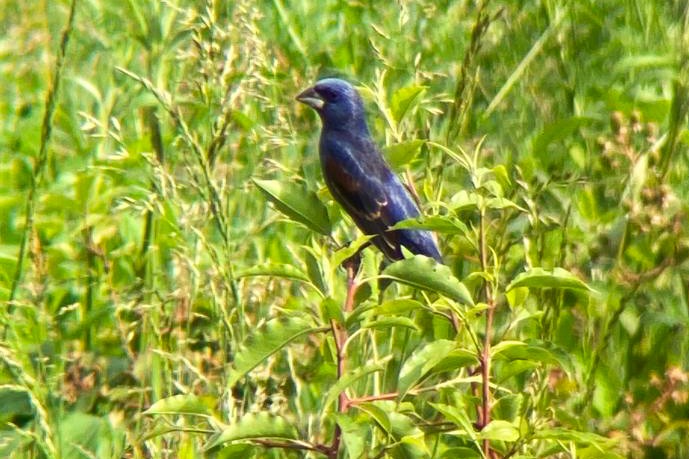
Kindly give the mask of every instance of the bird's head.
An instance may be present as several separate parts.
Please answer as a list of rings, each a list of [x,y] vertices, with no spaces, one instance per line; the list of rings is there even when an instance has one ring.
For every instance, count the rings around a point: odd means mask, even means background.
[[[367,131],[365,120],[365,114],[362,100],[355,88],[349,83],[343,80],[334,78],[321,79],[313,86],[300,93],[296,99],[314,109],[319,115],[325,127],[334,129],[345,128],[362,128]]]

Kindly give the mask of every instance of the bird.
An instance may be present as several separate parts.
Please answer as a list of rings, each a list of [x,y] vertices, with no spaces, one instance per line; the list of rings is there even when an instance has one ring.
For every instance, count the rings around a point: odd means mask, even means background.
[[[340,204],[364,234],[373,236],[371,242],[391,261],[404,259],[402,246],[414,255],[424,255],[442,263],[442,255],[430,231],[415,229],[389,229],[400,221],[421,216],[420,210],[407,188],[389,166],[374,141],[368,127],[363,101],[357,90],[347,81],[337,78],[324,78],[300,93],[296,100],[314,109],[320,118],[322,126],[319,143],[319,157],[325,183],[336,202]]]

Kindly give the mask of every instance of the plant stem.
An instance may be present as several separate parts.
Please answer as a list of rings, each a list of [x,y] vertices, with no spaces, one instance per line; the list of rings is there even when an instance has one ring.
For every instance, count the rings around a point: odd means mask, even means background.
[[[337,379],[340,380],[343,376],[346,370],[346,365],[347,357],[345,351],[345,346],[348,336],[346,328],[343,324],[339,324],[331,319],[331,326],[336,348],[337,368]],[[355,279],[358,263],[353,259],[345,263],[345,267],[347,272],[347,292],[344,307],[345,314],[353,311],[354,297],[358,286]],[[341,427],[336,423],[332,442],[327,452],[328,459],[336,459],[338,455],[341,438]],[[344,413],[348,410],[349,404],[348,398],[344,390],[338,395],[338,413]]]
[[[57,56],[52,80],[46,96],[45,110],[41,128],[40,149],[30,179],[30,187],[28,191],[26,204],[24,229],[21,240],[14,274],[9,295],[7,312],[11,314],[19,284],[22,278],[24,261],[26,254],[27,243],[33,232],[36,195],[41,184],[44,170],[48,161],[48,147],[52,134],[52,125],[53,117],[57,104],[58,96],[67,47],[73,27],[77,0],[72,0],[66,27],[63,31]]]
[[[495,307],[492,290],[489,281],[484,281],[484,292],[485,300],[488,306],[486,314],[486,320],[483,346],[480,358],[481,365],[482,395],[481,415],[478,423],[480,430],[490,423],[490,387],[491,343],[492,331]],[[480,259],[482,271],[485,273],[487,269],[487,253],[485,231],[485,211],[482,209],[480,217],[479,235],[480,243]],[[490,447],[490,442],[486,438],[483,442],[484,457],[493,457]]]

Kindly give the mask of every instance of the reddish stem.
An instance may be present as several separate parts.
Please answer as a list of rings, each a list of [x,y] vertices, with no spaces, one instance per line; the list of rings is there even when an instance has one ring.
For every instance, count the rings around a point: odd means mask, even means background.
[[[337,364],[337,379],[340,380],[345,373],[347,357],[344,351],[345,344],[348,338],[346,327],[342,324],[338,324],[335,320],[331,319],[331,327],[335,343]],[[344,309],[345,314],[352,312],[354,305],[354,297],[358,286],[355,280],[356,272],[356,262],[344,263],[347,271],[347,291]],[[338,455],[341,438],[341,428],[336,424],[332,442],[327,451],[327,455],[329,459],[336,459]],[[349,400],[344,390],[338,396],[338,413],[346,413],[350,404]]]

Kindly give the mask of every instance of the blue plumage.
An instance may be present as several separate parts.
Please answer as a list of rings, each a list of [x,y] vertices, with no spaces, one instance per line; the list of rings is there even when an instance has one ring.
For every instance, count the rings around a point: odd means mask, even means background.
[[[354,87],[344,80],[330,78],[321,80],[297,96],[297,100],[310,106],[320,115],[322,128],[319,146],[320,160],[325,181],[335,200],[341,204],[364,234],[377,235],[371,240],[389,259],[396,260],[403,258],[401,246],[406,247],[411,253],[426,255],[442,263],[442,258],[430,231],[406,229],[390,231],[390,227],[402,220],[419,216],[420,212],[409,192],[385,161],[372,139],[367,124],[362,100]]]

